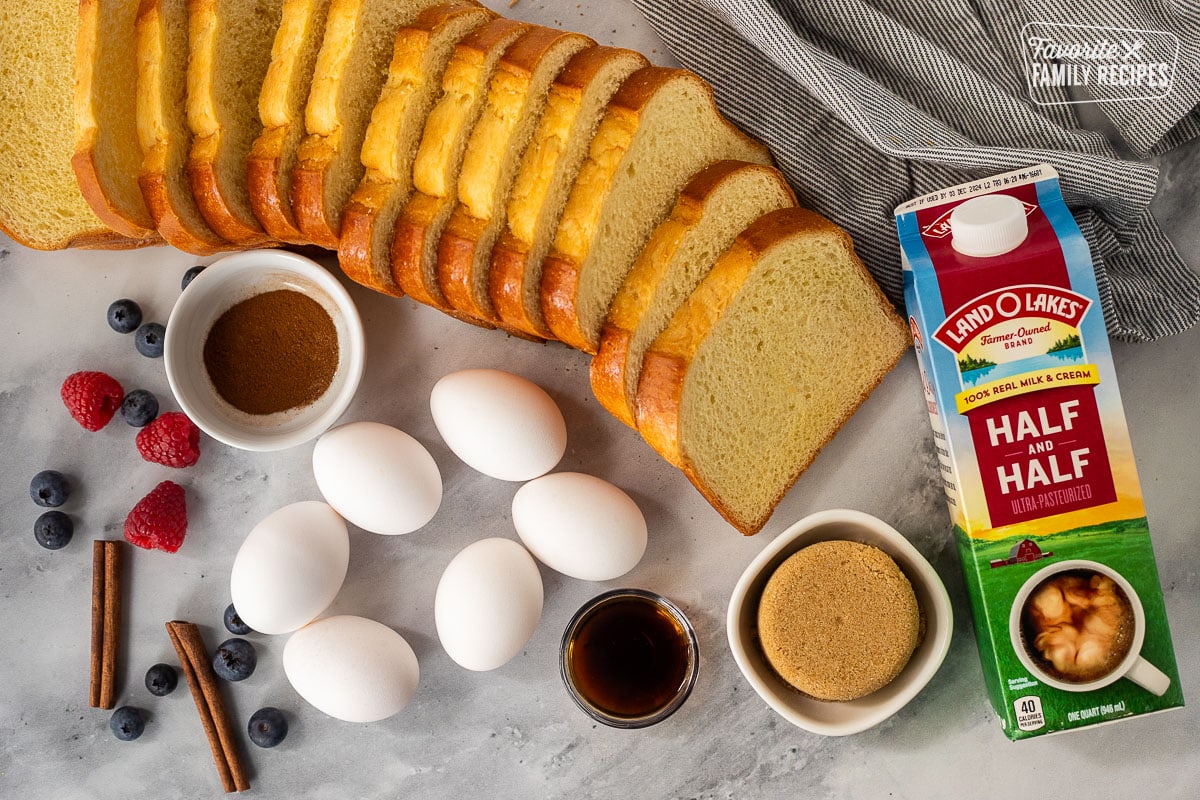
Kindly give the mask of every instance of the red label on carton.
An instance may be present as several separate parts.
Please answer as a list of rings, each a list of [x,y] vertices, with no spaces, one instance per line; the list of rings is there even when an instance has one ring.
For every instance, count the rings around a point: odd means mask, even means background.
[[[1001,526],[1115,501],[1115,491],[1099,413],[1091,386],[1060,386],[1001,400],[967,413],[992,526]]]

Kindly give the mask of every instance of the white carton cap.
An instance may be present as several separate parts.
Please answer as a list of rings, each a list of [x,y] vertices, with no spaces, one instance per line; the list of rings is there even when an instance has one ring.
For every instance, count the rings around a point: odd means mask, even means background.
[[[1024,241],[1028,234],[1028,225],[1023,204],[1017,199],[1008,195],[994,194],[969,199],[954,209],[950,217],[953,249],[965,255],[984,258],[1004,254],[1014,249]]]

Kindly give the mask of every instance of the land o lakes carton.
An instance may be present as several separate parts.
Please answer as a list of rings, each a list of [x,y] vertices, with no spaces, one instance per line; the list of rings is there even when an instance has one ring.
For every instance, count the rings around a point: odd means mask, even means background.
[[[1020,740],[1184,705],[1146,518],[1088,246],[1062,198],[1057,173],[1046,164],[932,193],[899,206],[895,215],[903,253],[906,304],[990,697],[1007,737]]]

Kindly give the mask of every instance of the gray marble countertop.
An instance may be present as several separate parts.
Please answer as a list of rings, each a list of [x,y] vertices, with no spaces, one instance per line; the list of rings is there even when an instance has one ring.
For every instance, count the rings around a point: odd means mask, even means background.
[[[1197,571],[1200,428],[1200,328],[1148,346],[1115,344],[1113,351],[1132,435],[1188,708],[1016,745],[1006,740],[988,703],[912,354],[907,355],[789,493],[763,532],[745,539],[724,523],[687,482],[589,396],[586,357],[559,345],[538,345],[467,326],[406,299],[390,299],[348,284],[368,331],[365,381],[343,420],[378,420],[408,431],[431,450],[444,477],[444,505],[430,525],[408,536],[383,537],[352,529],[349,575],[330,612],[365,615],[399,630],[416,650],[422,673],[415,700],[398,716],[373,724],[341,723],[311,708],[290,688],[280,663],[285,637],[252,636],[260,663],[251,679],[224,687],[239,731],[256,708],[271,704],[287,711],[292,731],[280,748],[262,751],[244,742],[254,796],[283,798],[798,797],[859,798],[1196,797],[1199,792],[1200,582]],[[155,699],[143,687],[144,670],[157,661],[176,662],[162,623],[179,617],[199,623],[210,649],[227,636],[221,624],[234,552],[255,522],[286,503],[320,497],[311,472],[312,443],[277,453],[243,453],[206,438],[198,465],[178,472],[139,459],[132,430],[119,420],[94,434],[70,421],[57,395],[63,377],[79,369],[107,370],[127,388],[149,388],[174,410],[161,361],[143,358],[104,322],[107,303],[122,296],[139,300],[148,320],[167,321],[183,271],[198,261],[177,251],[35,253],[5,240],[0,241],[0,501],[0,798],[199,798],[222,793],[188,690]],[[833,507],[856,508],[882,517],[911,539],[944,578],[957,613],[951,653],[929,686],[900,713],[867,733],[827,739],[794,728],[772,712],[741,678],[725,642],[724,615],[731,589],[746,564],[787,525],[810,512]],[[645,558],[617,581],[588,584],[542,568],[546,606],[539,626],[521,655],[493,673],[473,673],[456,666],[437,643],[432,610],[437,579],[454,553],[483,536],[515,537],[508,508],[518,485],[486,478],[457,460],[433,427],[427,400],[433,383],[446,372],[482,365],[507,369],[545,386],[565,412],[570,443],[559,469],[593,473],[622,487],[643,507],[651,535]],[[680,603],[697,628],[702,653],[698,683],[683,709],[655,728],[623,732],[595,724],[574,706],[559,681],[556,658],[563,627],[584,600],[618,585],[650,588]],[[150,720],[140,741],[120,743],[107,730],[109,713],[87,707],[91,538],[120,538],[125,513],[156,483],[169,477],[187,486],[189,537],[178,554],[131,551],[124,655],[118,670],[117,703],[142,707]],[[1163,187],[1155,211],[1192,264],[1200,265],[1200,142],[1163,158]],[[33,539],[28,479],[45,467],[71,474],[77,487],[65,509],[76,521],[75,540],[63,551],[45,551]],[[667,59],[651,33],[627,15],[620,26],[585,5],[560,21],[544,6],[523,2],[508,13],[572,28]]]

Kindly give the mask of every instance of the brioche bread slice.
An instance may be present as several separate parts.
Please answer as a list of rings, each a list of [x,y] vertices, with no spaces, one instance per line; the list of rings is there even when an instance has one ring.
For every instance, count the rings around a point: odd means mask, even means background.
[[[496,16],[484,7],[444,4],[425,9],[413,24],[398,31],[388,77],[365,133],[361,157],[366,172],[344,210],[338,252],[341,269],[353,280],[384,293],[398,296],[403,294],[392,276],[390,248],[397,215],[412,193],[413,163],[425,122],[441,89],[442,76],[458,40]]]
[[[291,206],[292,175],[304,129],[304,113],[331,0],[284,0],[280,24],[271,49],[271,56],[258,101],[258,113],[263,129],[252,145],[246,164],[248,190],[252,211],[267,234],[279,241],[300,244],[308,243],[297,226]]]
[[[193,138],[187,166],[188,177],[202,215],[219,235],[238,245],[255,246],[269,241],[251,207],[245,160],[262,129],[258,113],[258,100],[282,14],[283,0],[188,0],[190,49],[187,77],[187,115]]]
[[[501,56],[517,39],[532,29],[528,24],[499,17],[481,26],[458,43],[443,75],[442,94],[427,118],[413,167],[414,191],[397,218],[391,248],[393,275],[399,288],[415,300],[447,312],[453,312],[438,285],[436,269],[437,247],[441,232],[456,200],[456,184],[468,139],[483,109],[487,88]]]
[[[161,243],[137,182],[142,156],[136,125],[136,94],[137,72],[136,22],[139,0],[80,0],[75,69],[75,147],[71,162],[81,193],[101,220],[119,234],[133,238],[152,237]]]
[[[504,54],[490,83],[485,107],[469,138],[458,181],[457,202],[439,239],[437,265],[439,285],[449,304],[462,313],[493,324],[498,321],[489,296],[489,272],[493,245],[506,216],[505,207],[520,160],[531,140],[544,109],[550,85],[574,54],[595,43],[587,36],[539,27],[521,38]]]
[[[598,352],[591,362],[590,376],[593,392],[602,405],[625,424],[636,427],[634,408],[637,383],[646,347],[663,331],[673,314],[743,229],[767,212],[796,205],[796,198],[781,173],[772,167],[724,159],[702,170],[685,185],[670,216],[658,226],[617,292],[602,330]]]
[[[742,133],[718,112],[710,85],[692,72],[648,66],[628,78],[611,100],[570,195],[556,233],[554,246],[544,265],[541,288],[542,310],[548,326],[559,340],[593,355],[598,349],[601,326],[614,295],[654,228],[666,217],[688,178],[715,160],[733,159],[770,164],[768,148]]]
[[[159,234],[170,244],[181,250],[200,255],[233,249],[232,245],[213,230],[202,215],[193,196],[185,168],[193,137],[187,123],[186,105],[189,28],[186,0],[142,0],[137,16],[137,131],[143,154],[138,183]]]
[[[553,338],[541,314],[540,289],[543,261],[550,249],[562,210],[609,100],[628,76],[649,63],[635,51],[597,45],[575,54],[550,88],[542,118],[521,161],[507,205],[505,223],[493,249],[489,280],[490,297],[500,325],[536,337]]]
[[[684,303],[646,352],[637,392],[636,418],[640,433],[661,455],[682,468],[688,478],[727,520],[746,535],[759,531],[790,487],[909,347],[908,331],[855,254],[849,237],[833,223],[803,208],[787,208],[766,214],[744,230]]]
[[[310,242],[337,250],[344,206],[365,172],[360,157],[364,134],[386,78],[398,29],[412,22],[423,9],[435,4],[434,0],[333,0],[327,16],[324,36],[317,60],[305,113],[305,136],[301,142],[292,183],[292,206],[299,229]]]
[[[0,1],[0,48],[5,66],[0,71],[0,200],[0,230],[25,246],[40,249],[57,249],[70,246],[129,247],[141,243],[122,237],[103,223],[82,195],[70,163],[75,146],[74,116],[72,112],[79,11],[75,0],[53,0],[44,3]]]

